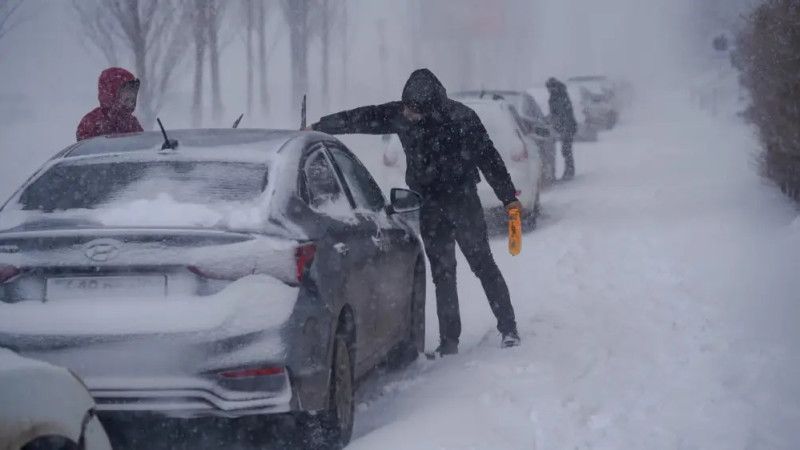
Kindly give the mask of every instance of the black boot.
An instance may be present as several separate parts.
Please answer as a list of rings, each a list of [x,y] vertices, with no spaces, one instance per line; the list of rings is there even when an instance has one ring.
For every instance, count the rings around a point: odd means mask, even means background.
[[[521,345],[521,340],[517,331],[515,330],[510,332],[503,335],[501,342],[501,347],[504,348],[515,347]]]
[[[451,340],[443,340],[434,352],[440,356],[454,355],[458,353],[458,343]]]

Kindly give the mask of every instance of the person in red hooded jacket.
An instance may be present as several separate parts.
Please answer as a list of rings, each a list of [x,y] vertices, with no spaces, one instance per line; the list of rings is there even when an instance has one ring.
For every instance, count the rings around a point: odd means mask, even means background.
[[[78,141],[98,136],[137,132],[142,132],[143,130],[138,120],[133,114],[136,104],[140,81],[130,72],[121,68],[113,67],[104,70],[100,75],[98,83],[98,97],[100,106],[85,115],[78,126],[76,136]]]

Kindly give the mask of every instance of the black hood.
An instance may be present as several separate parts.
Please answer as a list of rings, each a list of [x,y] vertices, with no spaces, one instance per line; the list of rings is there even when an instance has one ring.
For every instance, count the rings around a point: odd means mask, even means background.
[[[409,78],[403,90],[402,97],[402,102],[416,112],[423,113],[438,111],[447,100],[447,93],[445,87],[431,71],[427,69],[420,69],[413,72]]]
[[[566,91],[566,85],[562,82],[558,80],[555,78],[549,78],[546,84],[546,87],[551,91],[556,91],[560,92],[562,91]]]

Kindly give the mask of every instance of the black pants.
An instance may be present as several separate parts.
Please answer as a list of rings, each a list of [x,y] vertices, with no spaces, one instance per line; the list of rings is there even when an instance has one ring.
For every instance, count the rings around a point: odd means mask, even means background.
[[[575,171],[575,166],[573,153],[572,148],[574,138],[574,134],[565,134],[562,138],[562,145],[561,149],[565,164],[565,173],[574,175]]]
[[[492,311],[497,319],[497,328],[503,334],[516,330],[515,317],[507,285],[493,258],[489,244],[487,227],[482,206],[475,187],[471,185],[462,191],[445,197],[436,197],[427,199],[420,213],[420,227],[423,240],[430,263],[433,280],[435,285],[440,337],[441,342],[448,342],[458,343],[461,332],[461,325],[456,277],[456,263],[455,244],[458,244],[471,269],[481,282]]]

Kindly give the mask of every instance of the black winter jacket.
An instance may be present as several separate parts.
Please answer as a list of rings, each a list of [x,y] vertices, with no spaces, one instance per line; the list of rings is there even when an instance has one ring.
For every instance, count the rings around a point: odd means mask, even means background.
[[[516,200],[516,190],[505,165],[477,114],[470,108],[458,102],[447,98],[445,88],[429,70],[421,69],[412,74],[403,92],[403,101],[392,102],[380,105],[362,107],[326,116],[313,126],[314,130],[332,134],[397,134],[405,151],[407,164],[406,182],[409,187],[426,198],[454,193],[466,187],[474,187],[480,182],[479,169],[502,203],[506,205]],[[408,121],[403,114],[404,104],[412,105],[414,109],[425,113],[422,121],[414,123]]]
[[[577,124],[572,105],[566,86],[560,82],[553,82],[550,91],[549,106],[551,117],[551,123],[558,133],[562,135],[574,135],[577,130]]]

